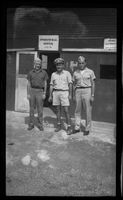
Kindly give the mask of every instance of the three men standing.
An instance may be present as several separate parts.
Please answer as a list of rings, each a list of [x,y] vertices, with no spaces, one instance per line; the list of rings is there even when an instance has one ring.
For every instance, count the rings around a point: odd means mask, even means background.
[[[78,68],[74,71],[73,76],[73,80],[70,73],[64,69],[64,59],[60,58],[55,59],[55,63],[57,71],[52,73],[51,77],[50,86],[49,102],[52,102],[55,107],[56,105],[57,111],[57,127],[55,132],[61,131],[61,106],[63,107],[65,114],[67,126],[67,133],[68,135],[79,132],[81,127],[81,119],[82,105],[86,114],[84,135],[88,135],[91,129],[91,124],[92,104],[93,100],[94,102],[95,82],[95,75],[93,71],[86,66],[86,59],[82,56],[78,56]],[[27,96],[29,100],[30,104],[30,120],[28,130],[34,129],[34,115],[35,103],[37,107],[39,123],[38,128],[43,131],[43,102],[46,97],[47,83],[48,76],[45,70],[42,70],[41,65],[41,61],[38,57],[34,63],[34,70],[30,71],[27,77],[28,81],[27,90]],[[74,130],[72,133],[69,111],[70,102],[72,99],[72,87],[74,93],[76,102],[75,113],[75,125]]]

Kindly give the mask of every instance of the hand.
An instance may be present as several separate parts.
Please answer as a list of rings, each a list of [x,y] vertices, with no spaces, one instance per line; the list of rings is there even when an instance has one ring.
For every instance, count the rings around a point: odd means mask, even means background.
[[[48,101],[51,102],[52,102],[52,96],[49,96],[49,97]]]
[[[27,94],[27,99],[30,100],[30,94]]]
[[[43,94],[42,98],[43,98],[44,101],[46,97],[46,94]]]
[[[90,100],[92,104],[94,100],[94,96],[93,97],[92,95]]]

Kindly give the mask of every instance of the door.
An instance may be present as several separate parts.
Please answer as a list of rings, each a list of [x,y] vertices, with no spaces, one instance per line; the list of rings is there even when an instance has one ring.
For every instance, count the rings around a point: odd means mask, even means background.
[[[17,53],[16,66],[16,80],[15,97],[15,111],[28,112],[29,110],[29,103],[27,97],[27,75],[29,72],[33,67],[34,60],[37,56],[37,52],[36,51],[30,52],[19,52]]]
[[[7,110],[11,110],[11,111],[15,110],[15,88],[16,72],[16,52],[7,52],[6,61],[6,108]]]

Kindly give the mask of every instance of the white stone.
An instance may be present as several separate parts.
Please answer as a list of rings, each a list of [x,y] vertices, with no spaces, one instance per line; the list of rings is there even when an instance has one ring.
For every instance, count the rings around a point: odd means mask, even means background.
[[[40,151],[37,155],[38,158],[44,162],[50,159],[49,155],[48,155],[46,150],[40,150]]]
[[[26,156],[21,159],[21,160],[24,166],[25,165],[29,165],[31,160],[31,159],[30,155],[26,155]]]

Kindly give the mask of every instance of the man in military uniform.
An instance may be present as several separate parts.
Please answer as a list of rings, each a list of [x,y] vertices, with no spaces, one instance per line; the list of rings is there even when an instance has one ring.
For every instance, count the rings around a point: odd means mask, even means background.
[[[52,73],[51,77],[50,86],[50,92],[49,99],[50,103],[52,101],[54,106],[56,106],[57,110],[57,127],[55,131],[57,132],[61,130],[61,105],[64,109],[66,119],[67,127],[67,134],[70,134],[71,132],[71,126],[69,113],[69,109],[70,101],[72,97],[72,78],[70,72],[64,70],[64,61],[62,58],[58,58],[54,60],[56,67],[57,71]]]
[[[86,66],[86,61],[85,57],[81,56],[79,56],[78,59],[78,68],[73,74],[73,81],[75,96],[76,103],[75,114],[75,128],[73,132],[74,133],[76,133],[80,131],[81,119],[82,104],[85,111],[86,116],[86,120],[85,126],[84,135],[88,135],[91,129],[91,118],[92,106],[92,102],[94,101],[95,83],[95,77],[96,79],[94,72]]]
[[[40,59],[38,57],[34,62],[34,66],[33,70],[30,71],[27,76],[28,83],[27,86],[27,98],[29,99],[30,111],[30,118],[29,123],[28,130],[32,130],[34,127],[34,111],[35,107],[37,107],[38,117],[38,126],[39,130],[43,131],[43,102],[46,97],[47,83],[48,76],[46,71],[44,70],[42,70],[42,64]]]

